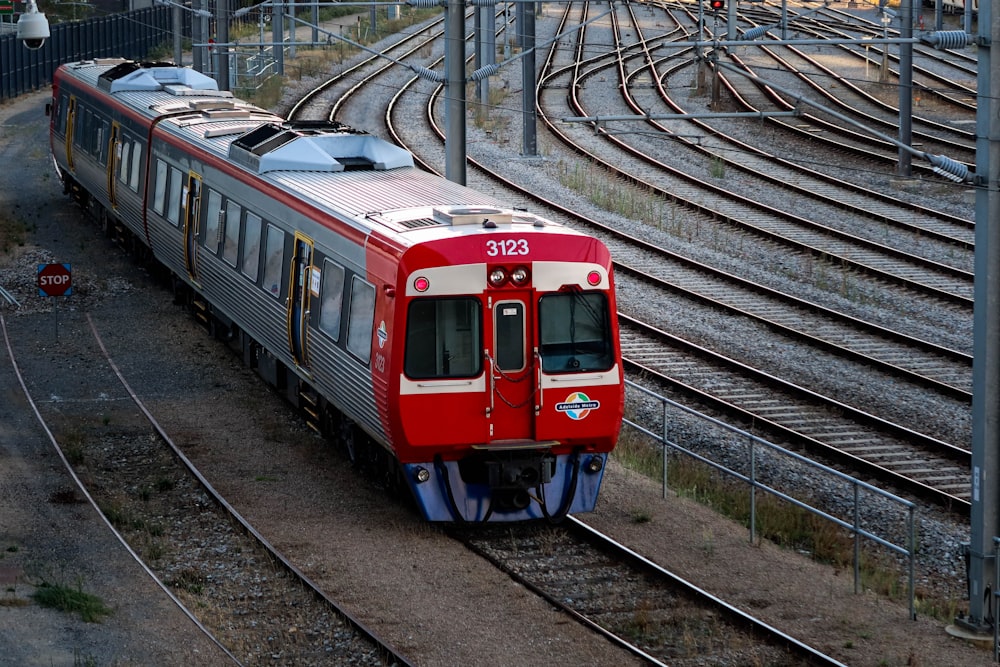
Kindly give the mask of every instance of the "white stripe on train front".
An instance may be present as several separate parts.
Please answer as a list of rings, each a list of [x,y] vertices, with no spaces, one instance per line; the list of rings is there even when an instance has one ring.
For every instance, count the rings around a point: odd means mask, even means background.
[[[400,374],[400,395],[436,394],[481,393],[486,391],[486,376],[484,372],[478,378],[437,380],[412,380]],[[591,373],[550,375],[542,374],[542,389],[558,389],[570,386],[574,389],[598,386],[615,385],[619,383],[619,370],[617,364],[607,371]]]
[[[440,296],[480,294],[487,289],[487,265],[483,263],[421,268],[412,272],[407,281],[406,288],[406,296]],[[531,288],[536,291],[547,292],[557,291],[565,285],[573,285],[586,290],[600,289],[605,291],[611,286],[606,268],[600,264],[583,262],[541,261],[528,261],[524,263],[531,269]],[[588,276],[593,272],[600,274],[600,281],[597,285],[588,283]],[[426,288],[421,291],[415,286],[416,278],[426,279]],[[498,292],[497,296],[502,296],[502,292]]]
[[[483,373],[478,378],[437,380],[411,380],[400,374],[400,395],[435,394],[476,393],[482,393],[486,391],[486,377]]]

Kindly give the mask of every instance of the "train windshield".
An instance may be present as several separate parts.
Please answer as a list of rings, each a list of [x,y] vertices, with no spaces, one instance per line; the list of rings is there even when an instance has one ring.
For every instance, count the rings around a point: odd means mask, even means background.
[[[539,301],[540,353],[543,370],[547,373],[565,373],[609,370],[614,362],[607,297],[604,293],[561,292],[544,295]]]
[[[409,306],[404,367],[404,372],[408,377],[416,379],[471,377],[480,375],[482,366],[482,314],[479,300],[472,298],[427,298],[413,301]]]

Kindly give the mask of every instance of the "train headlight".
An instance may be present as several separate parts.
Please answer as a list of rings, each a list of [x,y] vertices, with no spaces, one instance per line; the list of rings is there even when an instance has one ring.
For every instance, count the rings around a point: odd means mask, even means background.
[[[596,473],[600,471],[603,467],[603,461],[601,457],[597,456],[590,456],[586,462],[584,467],[586,472],[591,473]]]
[[[430,478],[430,474],[429,470],[421,466],[419,466],[414,469],[414,477],[417,483],[422,483],[427,482]]]
[[[424,292],[428,290],[430,285],[430,281],[425,277],[420,276],[415,278],[413,283],[414,289],[418,292]]]
[[[590,286],[595,287],[600,284],[602,280],[602,276],[600,272],[596,270],[593,270],[588,273],[587,278],[587,282]]]
[[[511,274],[511,279],[513,283],[519,286],[522,286],[527,283],[530,274],[527,268],[522,266],[520,266],[515,268]]]
[[[505,269],[499,267],[490,271],[489,280],[490,285],[494,287],[501,287],[507,280],[508,276]]]

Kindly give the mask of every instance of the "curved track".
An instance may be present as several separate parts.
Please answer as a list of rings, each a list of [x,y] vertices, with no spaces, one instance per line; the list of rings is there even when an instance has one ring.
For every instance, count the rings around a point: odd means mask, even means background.
[[[62,371],[67,377],[57,381],[46,371],[55,387],[76,387],[76,395],[62,395],[43,404],[34,398],[29,387],[38,383],[31,370],[18,365],[18,354],[8,335],[6,322],[0,313],[6,348],[28,401],[84,497],[93,505],[122,544],[162,590],[236,665],[279,655],[292,662],[328,659],[331,650],[355,664],[410,664],[407,659],[345,610],[279,552],[220,495],[188,459],[130,385],[110,355],[89,313],[85,319],[91,338],[84,334],[61,344],[62,352],[74,359]],[[310,622],[326,625],[308,639],[288,625],[288,605],[296,605]],[[215,574],[225,559],[229,581],[220,580]],[[212,563],[203,570],[192,563]]]

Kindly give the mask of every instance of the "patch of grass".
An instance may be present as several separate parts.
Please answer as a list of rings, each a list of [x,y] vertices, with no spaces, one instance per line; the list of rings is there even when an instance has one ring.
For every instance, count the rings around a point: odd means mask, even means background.
[[[852,567],[854,556],[854,538],[850,532],[825,519],[762,491],[756,495],[756,534],[782,547],[795,550],[821,562],[845,569]],[[670,456],[668,460],[668,485],[678,496],[690,498],[747,527],[750,522],[750,495],[746,484],[731,479],[708,466],[685,457]],[[862,542],[860,569],[862,587],[895,600],[903,600],[908,593],[902,565],[872,544]],[[658,481],[662,479],[663,454],[660,446],[651,443],[644,435],[624,430],[614,453],[615,458],[626,467]],[[929,597],[927,592],[916,589],[915,600],[918,613],[943,621],[954,620],[962,601]],[[707,534],[702,548],[707,556],[714,552],[714,540]]]
[[[631,514],[631,519],[633,523],[639,524],[643,524],[648,523],[652,521],[652,515],[648,511],[644,510],[634,510]]]
[[[201,573],[192,568],[188,568],[177,573],[173,579],[165,581],[166,584],[174,588],[184,590],[194,595],[200,595],[204,589],[205,579]]]
[[[43,582],[31,596],[41,606],[73,614],[78,614],[83,621],[93,623],[100,622],[101,618],[111,614],[112,610],[97,596],[84,592],[79,584],[75,588],[59,584]]]
[[[19,247],[24,245],[27,239],[28,227],[21,219],[13,216],[8,212],[0,212],[0,251],[6,254],[12,251],[14,247]]]

